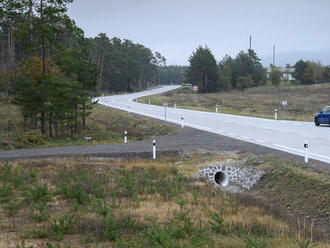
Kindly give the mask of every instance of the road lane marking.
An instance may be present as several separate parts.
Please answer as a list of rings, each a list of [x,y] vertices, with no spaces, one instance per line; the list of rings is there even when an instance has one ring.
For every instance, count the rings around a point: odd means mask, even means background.
[[[285,149],[290,150],[301,153],[303,153],[303,151],[301,150],[289,147],[277,144],[273,144],[274,146]]]
[[[319,154],[313,153],[307,153],[313,156],[322,157],[320,158],[330,159],[330,157],[324,156]]]

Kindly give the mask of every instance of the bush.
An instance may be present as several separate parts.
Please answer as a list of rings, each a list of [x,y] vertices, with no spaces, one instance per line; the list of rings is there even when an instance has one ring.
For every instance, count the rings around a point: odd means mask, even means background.
[[[32,131],[28,133],[25,133],[17,138],[16,141],[21,143],[26,146],[31,145],[42,145],[46,144],[46,143],[42,135],[38,132],[32,132]]]

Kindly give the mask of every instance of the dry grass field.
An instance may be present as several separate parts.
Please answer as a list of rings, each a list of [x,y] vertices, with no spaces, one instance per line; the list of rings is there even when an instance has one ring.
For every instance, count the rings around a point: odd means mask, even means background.
[[[216,103],[219,105],[219,112],[238,115],[243,115],[268,118],[274,118],[274,109],[278,110],[279,120],[284,118],[281,104],[283,100],[287,101],[286,114],[286,118],[291,120],[314,121],[314,115],[325,106],[330,104],[330,83],[311,85],[291,85],[282,81],[281,86],[263,86],[241,90],[233,90],[226,92],[202,94],[195,95],[191,89],[187,87],[181,88],[175,91],[165,93],[161,95],[151,96],[150,99],[152,104],[161,105],[165,102],[169,103],[170,108],[176,102],[178,108],[183,108],[214,112]],[[138,101],[148,103],[150,97],[144,97]]]
[[[270,172],[277,168],[280,173],[287,171],[290,175],[278,183],[276,177],[272,181],[269,176],[262,184],[278,190],[279,184],[292,182],[298,193],[304,191],[307,186],[315,188],[314,194],[320,198],[329,196],[330,177],[291,165],[286,164],[279,167],[265,158],[258,158],[248,154],[220,153],[204,153],[200,154],[187,154],[182,157],[165,158],[155,161],[137,159],[129,160],[115,160],[91,158],[27,160],[0,164],[0,247],[66,247],[178,247],[259,248],[263,247],[328,248],[326,243],[314,241],[316,229],[314,223],[310,224],[303,219],[297,227],[292,223],[251,198],[222,191],[198,179],[196,173],[198,169],[215,161],[236,162],[242,166],[246,163],[253,164],[259,169]],[[324,205],[310,201],[311,207],[320,208]],[[308,180],[303,182],[298,179],[303,174]],[[289,193],[283,191],[283,196],[287,197]],[[250,194],[259,193],[258,188]],[[318,189],[323,184],[328,187]],[[268,195],[261,192],[260,196]],[[290,204],[290,199],[285,200]]]

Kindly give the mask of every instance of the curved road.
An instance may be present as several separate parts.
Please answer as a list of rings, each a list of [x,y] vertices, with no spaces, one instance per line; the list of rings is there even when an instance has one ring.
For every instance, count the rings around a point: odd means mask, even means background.
[[[287,152],[300,156],[304,156],[304,144],[306,140],[309,146],[308,153],[309,157],[323,162],[330,163],[330,127],[317,127],[311,122],[307,122],[276,120],[242,116],[187,110],[176,108],[167,108],[159,106],[137,103],[134,99],[145,96],[163,93],[167,91],[173,90],[181,86],[166,86],[134,94],[99,97],[99,104],[126,111],[150,117],[157,119],[164,120],[166,114],[166,121],[182,125],[181,117],[183,117],[185,126],[186,126],[248,142],[275,149]]]

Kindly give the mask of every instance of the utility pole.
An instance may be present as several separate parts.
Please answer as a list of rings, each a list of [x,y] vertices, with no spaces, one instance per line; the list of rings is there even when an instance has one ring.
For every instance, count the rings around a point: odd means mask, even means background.
[[[275,45],[273,45],[273,66],[275,66]]]
[[[250,51],[252,48],[252,36],[250,35],[249,48]]]

